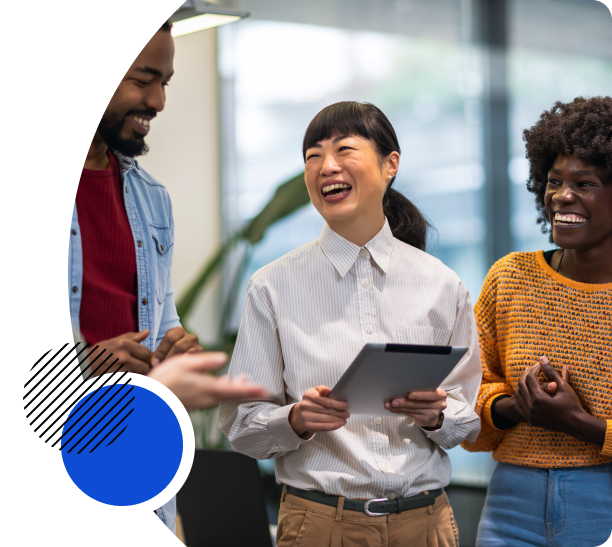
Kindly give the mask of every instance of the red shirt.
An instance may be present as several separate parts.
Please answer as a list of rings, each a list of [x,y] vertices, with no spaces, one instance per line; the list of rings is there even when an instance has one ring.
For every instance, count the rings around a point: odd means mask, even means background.
[[[109,168],[103,170],[83,169],[76,197],[76,207],[81,234],[83,265],[82,297],[79,317],[81,334],[87,342],[94,344],[117,336],[125,332],[138,332],[137,299],[137,270],[135,245],[124,202],[122,184],[118,165],[113,155],[109,153],[110,161]]]

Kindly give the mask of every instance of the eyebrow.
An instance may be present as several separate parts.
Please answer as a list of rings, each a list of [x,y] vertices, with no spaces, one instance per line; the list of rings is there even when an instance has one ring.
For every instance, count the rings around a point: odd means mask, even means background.
[[[585,175],[593,176],[597,177],[596,173],[592,171],[588,170],[578,170],[569,172],[573,175]],[[560,174],[561,172],[560,170],[553,168],[549,171],[555,174]]]
[[[334,138],[332,142],[334,144],[338,142],[343,139],[344,139],[348,137],[348,135],[342,135]],[[319,141],[308,148],[321,148],[322,146]]]
[[[157,69],[147,66],[143,66],[145,67],[138,67],[133,70],[151,75],[162,78],[163,77],[163,73]],[[166,78],[169,79],[173,76],[174,72],[173,72]]]

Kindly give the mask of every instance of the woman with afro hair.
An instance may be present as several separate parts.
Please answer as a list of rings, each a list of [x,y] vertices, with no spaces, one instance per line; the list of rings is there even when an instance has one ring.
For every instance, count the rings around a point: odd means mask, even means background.
[[[499,260],[490,270],[475,308],[479,332],[483,377],[476,409],[481,417],[481,433],[476,441],[462,444],[470,451],[492,451],[497,465],[490,484],[478,532],[477,546],[592,546],[604,544],[612,533],[612,97],[596,97],[588,99],[578,98],[569,103],[556,102],[523,136],[531,169],[527,187],[534,195],[543,231],[549,233],[554,250],[511,254]]]

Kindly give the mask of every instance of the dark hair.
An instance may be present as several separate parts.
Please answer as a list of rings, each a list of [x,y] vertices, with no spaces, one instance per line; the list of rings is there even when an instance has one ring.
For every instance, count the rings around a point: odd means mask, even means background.
[[[389,120],[380,109],[369,103],[360,103],[352,101],[334,103],[320,111],[309,124],[303,140],[303,156],[305,160],[307,150],[319,142],[337,135],[360,136],[373,142],[377,152],[381,159],[386,157],[393,152],[401,153],[397,136]],[[388,220],[394,237],[421,250],[425,250],[428,230],[431,226],[415,205],[402,194],[391,187],[395,180],[395,176],[389,184],[383,199],[383,211]]]
[[[173,25],[172,21],[168,20],[163,23],[163,24],[158,31],[171,32],[172,27]]]
[[[530,170],[527,189],[534,194],[539,215],[537,222],[542,225],[542,233],[550,233],[550,242],[553,243],[550,223],[544,203],[544,199],[548,178],[548,173],[559,154],[570,154],[581,161],[606,170],[608,183],[612,177],[612,97],[595,97],[587,99],[579,97],[568,103],[556,102],[550,110],[543,112],[536,124],[523,132],[523,139],[526,143],[526,156],[530,163]]]

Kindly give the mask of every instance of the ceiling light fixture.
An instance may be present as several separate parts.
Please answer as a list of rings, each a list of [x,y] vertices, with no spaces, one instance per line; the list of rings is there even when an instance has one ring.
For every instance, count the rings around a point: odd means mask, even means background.
[[[213,3],[200,0],[187,0],[170,18],[173,24],[172,31],[172,36],[177,37],[233,22],[249,16],[249,12],[239,11]]]

